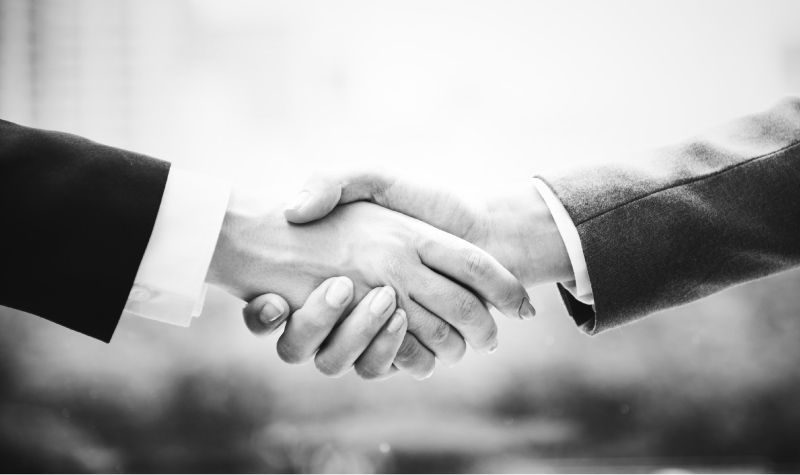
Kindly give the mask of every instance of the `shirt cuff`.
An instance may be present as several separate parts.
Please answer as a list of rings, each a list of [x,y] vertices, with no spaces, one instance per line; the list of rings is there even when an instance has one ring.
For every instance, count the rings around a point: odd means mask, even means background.
[[[573,268],[574,281],[561,283],[576,299],[585,304],[594,305],[594,300],[585,259],[579,235],[577,229],[568,213],[559,199],[547,185],[541,179],[533,178],[534,185],[544,200],[549,209],[564,243]]]
[[[224,181],[171,167],[154,227],[124,310],[137,316],[182,326],[189,326],[192,318],[200,315],[207,287],[204,283],[226,212],[231,190],[230,184]]]

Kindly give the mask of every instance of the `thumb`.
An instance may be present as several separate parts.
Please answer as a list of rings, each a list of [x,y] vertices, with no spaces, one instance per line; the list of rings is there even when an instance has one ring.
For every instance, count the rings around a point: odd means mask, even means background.
[[[340,201],[342,190],[341,184],[333,176],[324,174],[315,174],[307,181],[302,189],[284,210],[284,216],[290,222],[301,224],[320,219],[332,211]]]
[[[285,300],[280,296],[276,294],[264,294],[252,300],[243,310],[244,321],[247,327],[254,335],[261,336],[265,336],[274,332],[287,318],[289,314],[289,306]]]
[[[377,194],[382,193],[389,183],[385,173],[380,173],[372,170],[367,166],[356,165],[350,169],[338,172],[324,173],[315,173],[307,180],[299,193],[284,210],[284,215],[287,221],[299,224],[321,219],[331,212],[339,204],[343,204],[361,200],[374,201]]]

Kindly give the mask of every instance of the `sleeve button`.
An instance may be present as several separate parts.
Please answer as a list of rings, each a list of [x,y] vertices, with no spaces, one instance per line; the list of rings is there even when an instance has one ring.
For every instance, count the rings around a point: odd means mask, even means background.
[[[142,302],[147,301],[150,297],[150,293],[148,289],[140,285],[134,285],[131,290],[128,298],[133,301]]]

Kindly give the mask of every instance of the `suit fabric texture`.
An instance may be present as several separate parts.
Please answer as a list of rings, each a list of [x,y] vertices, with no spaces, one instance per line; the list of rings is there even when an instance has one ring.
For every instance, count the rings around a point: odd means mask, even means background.
[[[0,120],[0,213],[2,220],[0,279],[0,304],[28,312],[109,343],[121,316],[151,234],[166,185],[170,164],[160,160],[100,144],[69,134],[29,128]]]
[[[737,119],[682,143],[653,150],[622,161],[547,173],[541,176],[563,203],[579,232],[594,296],[594,307],[581,304],[562,288],[561,293],[571,314],[587,333],[594,334],[625,324],[652,313],[696,300],[732,286],[800,266],[800,98],[787,98],[763,113]]]

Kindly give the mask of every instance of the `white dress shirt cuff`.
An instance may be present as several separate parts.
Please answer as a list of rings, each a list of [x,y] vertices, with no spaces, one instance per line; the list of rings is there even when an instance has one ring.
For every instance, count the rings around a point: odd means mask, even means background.
[[[534,178],[534,185],[544,200],[549,209],[565,245],[573,269],[574,281],[561,283],[578,301],[592,306],[594,300],[585,259],[579,235],[576,227],[562,203],[549,187],[540,179]]]
[[[170,171],[155,224],[126,305],[124,311],[146,318],[188,327],[193,317],[200,316],[207,286],[204,284],[228,204],[231,188],[229,183],[207,176],[181,170],[173,167]]]

